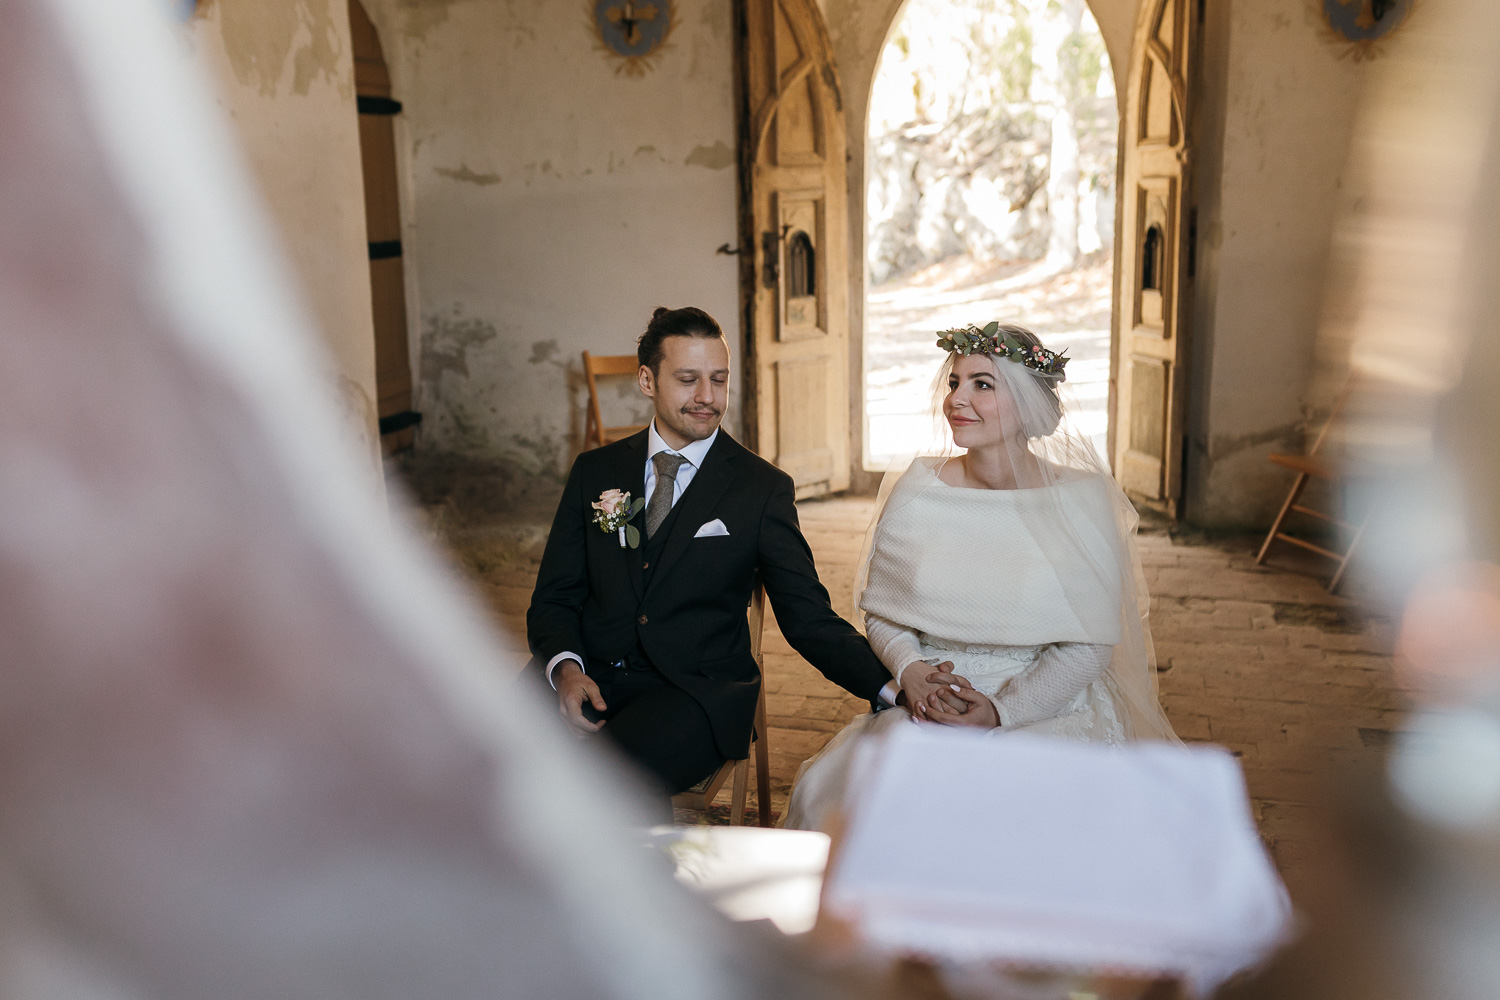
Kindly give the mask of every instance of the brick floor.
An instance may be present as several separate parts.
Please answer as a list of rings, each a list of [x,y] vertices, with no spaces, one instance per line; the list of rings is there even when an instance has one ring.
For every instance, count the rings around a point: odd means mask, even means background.
[[[1163,704],[1178,734],[1188,742],[1215,742],[1233,750],[1243,764],[1258,824],[1295,896],[1316,855],[1311,814],[1324,798],[1324,778],[1331,765],[1378,762],[1409,703],[1391,669],[1389,624],[1351,601],[1326,594],[1317,576],[1253,565],[1253,538],[1187,541],[1159,532],[1141,535],[1142,565],[1152,597],[1152,622]],[[782,813],[798,766],[866,706],[825,679],[793,652],[769,618],[765,641],[773,810]],[[446,533],[484,589],[508,634],[506,644],[524,658],[524,616],[546,527],[511,527]],[[837,612],[853,620],[853,576],[873,501],[838,498],[799,504],[803,525]]]

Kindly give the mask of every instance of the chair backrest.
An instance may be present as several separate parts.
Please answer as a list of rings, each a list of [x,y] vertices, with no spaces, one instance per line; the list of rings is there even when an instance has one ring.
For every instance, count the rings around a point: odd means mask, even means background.
[[[596,356],[587,351],[582,351],[582,360],[589,397],[585,436],[585,445],[602,446],[606,441],[606,428],[603,421],[595,377],[633,375],[640,369],[636,355],[620,355]]]
[[[585,369],[589,376],[634,375],[639,367],[637,356],[633,354],[627,355],[593,356],[587,351],[583,351]]]

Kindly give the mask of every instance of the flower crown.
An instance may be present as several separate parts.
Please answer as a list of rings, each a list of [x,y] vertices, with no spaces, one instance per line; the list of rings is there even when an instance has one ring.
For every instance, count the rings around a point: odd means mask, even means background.
[[[1056,381],[1065,381],[1065,366],[1070,359],[1059,353],[1037,346],[1027,347],[1010,332],[1001,332],[999,323],[993,320],[981,329],[971,324],[964,327],[940,331],[936,343],[945,350],[963,356],[979,353],[1004,358],[1023,365],[1039,376]]]

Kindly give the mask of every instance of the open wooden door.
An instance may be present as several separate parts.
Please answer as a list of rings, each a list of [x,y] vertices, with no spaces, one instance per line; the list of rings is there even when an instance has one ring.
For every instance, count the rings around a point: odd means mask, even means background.
[[[1145,0],[1134,39],[1124,133],[1123,234],[1117,273],[1120,317],[1118,349],[1114,352],[1115,408],[1112,431],[1115,475],[1132,499],[1177,517],[1180,505],[1186,413],[1189,283],[1191,279],[1191,215],[1189,119],[1191,67],[1197,27],[1196,6],[1191,0]]]
[[[375,28],[359,0],[349,0],[349,6],[363,172],[375,340],[377,405],[383,454],[390,454],[411,444],[419,417],[412,410],[412,382],[407,335],[405,287],[393,118],[402,108],[393,98],[389,75]]]
[[[748,338],[746,418],[750,446],[794,477],[799,499],[848,488],[850,479],[847,178],[845,123],[831,48],[816,0],[739,0],[741,116],[741,272]]]

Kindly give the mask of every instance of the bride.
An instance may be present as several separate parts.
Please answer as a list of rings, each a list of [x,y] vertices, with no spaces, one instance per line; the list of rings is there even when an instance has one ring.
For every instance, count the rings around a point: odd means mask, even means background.
[[[1159,705],[1147,613],[1149,602],[1134,542],[1137,515],[1084,436],[1069,429],[1058,392],[1067,359],[1043,348],[1035,334],[1019,326],[994,323],[943,332],[937,344],[949,352],[935,385],[953,445],[944,455],[917,458],[902,474],[887,476],[866,546],[856,592],[870,643],[900,686],[903,707],[857,718],[799,770],[785,826],[824,830],[832,811],[842,806],[856,747],[898,724],[913,721],[1117,744],[1134,738],[1177,740]]]

